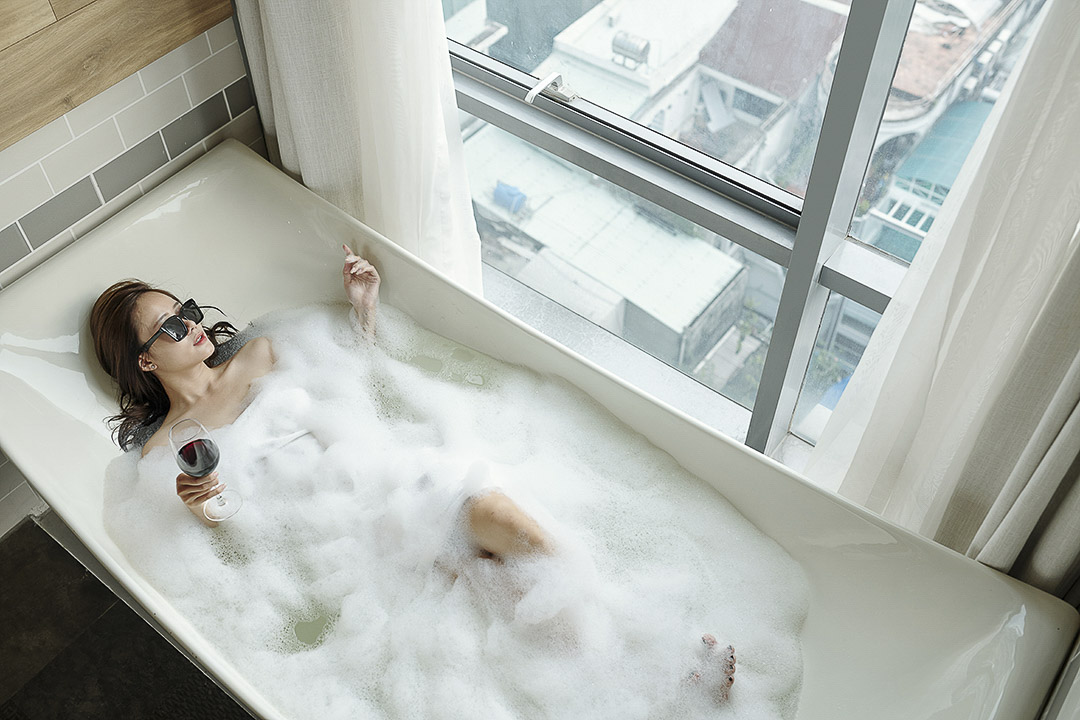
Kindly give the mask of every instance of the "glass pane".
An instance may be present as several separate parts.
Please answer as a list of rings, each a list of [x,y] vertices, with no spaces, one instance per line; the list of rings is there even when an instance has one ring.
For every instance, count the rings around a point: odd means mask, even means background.
[[[910,263],[938,213],[1009,75],[1014,71],[1043,0],[922,0],[917,1],[850,231],[853,236]],[[904,214],[893,208],[905,208]]]
[[[869,340],[880,319],[880,314],[832,292],[827,304],[792,422],[791,432],[811,444],[815,444],[861,358]]]
[[[466,118],[465,156],[484,261],[558,303],[745,406],[753,405],[782,287],[782,268],[691,222],[478,119]]]
[[[799,195],[803,196],[832,79],[832,71],[846,22],[849,0],[666,0],[533,0],[442,0],[449,37],[540,78],[556,70],[581,97]]]

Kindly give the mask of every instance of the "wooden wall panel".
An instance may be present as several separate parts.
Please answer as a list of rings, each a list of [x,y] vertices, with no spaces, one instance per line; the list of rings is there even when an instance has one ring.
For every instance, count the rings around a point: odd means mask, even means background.
[[[230,16],[230,0],[95,0],[0,52],[0,149],[5,148]]]
[[[49,0],[56,18],[60,19],[93,2],[95,0]]]
[[[21,40],[54,22],[56,18],[48,0],[0,0],[0,48],[4,48]]]

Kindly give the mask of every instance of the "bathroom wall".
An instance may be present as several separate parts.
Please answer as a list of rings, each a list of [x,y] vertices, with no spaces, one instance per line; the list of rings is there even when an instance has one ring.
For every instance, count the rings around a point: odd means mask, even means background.
[[[72,243],[227,137],[237,138],[265,156],[265,146],[232,21],[228,18],[18,141],[0,151],[0,292],[52,255]],[[44,508],[13,464],[0,452],[0,536],[29,514]]]

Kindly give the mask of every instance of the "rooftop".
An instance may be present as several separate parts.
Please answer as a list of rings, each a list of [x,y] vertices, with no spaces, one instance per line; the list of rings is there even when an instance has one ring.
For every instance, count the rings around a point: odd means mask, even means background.
[[[542,76],[545,72],[561,71],[572,88],[586,99],[623,114],[631,114],[652,95],[661,91],[696,62],[701,49],[725,22],[736,6],[736,0],[668,0],[662,4],[649,0],[603,0],[555,37],[553,52],[534,73]],[[642,64],[618,62],[612,48],[613,39],[619,31],[649,43],[648,60]]]
[[[796,98],[806,86],[818,76],[835,44],[841,38],[847,16],[802,0],[772,0],[767,3],[741,2],[720,30],[704,47],[700,54],[701,63],[717,71],[788,100]]]
[[[952,4],[931,0],[920,0],[916,6],[893,83],[894,99],[901,101],[937,97],[961,70],[976,47],[986,40],[989,34],[995,32],[1003,19],[1002,11],[1006,9],[1007,0],[953,0]]]
[[[642,215],[628,197],[589,174],[539,150],[501,130],[487,126],[466,141],[468,174],[474,200],[486,213],[512,223],[549,250],[544,262],[554,267],[560,259],[629,300],[677,332],[683,332],[737,275],[743,265],[703,240],[662,225]],[[498,180],[516,186],[528,196],[527,210],[515,216],[493,202],[493,191]],[[596,297],[595,287],[581,289]],[[603,300],[595,310],[602,312]]]

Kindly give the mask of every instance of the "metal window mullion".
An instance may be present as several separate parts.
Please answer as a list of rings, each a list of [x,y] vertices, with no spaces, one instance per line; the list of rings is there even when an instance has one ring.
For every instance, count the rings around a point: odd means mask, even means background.
[[[787,432],[814,344],[829,291],[819,283],[822,266],[846,238],[916,0],[862,0],[851,5],[811,171],[789,265],[758,390],[746,444],[765,453],[771,452]]]
[[[602,138],[598,137],[547,113],[539,107],[527,104],[455,70],[454,77],[459,108],[525,140],[645,199],[669,210],[782,266],[787,266],[794,237],[793,229]]]
[[[569,102],[557,101],[540,94],[535,101],[536,106],[565,122],[630,151],[792,228],[796,227],[803,199],[757,177],[642,125],[629,118],[608,110],[581,97]],[[515,99],[522,100],[527,92],[537,83],[537,78],[450,39],[451,62],[455,75],[470,77]],[[564,77],[569,85],[573,87],[573,77]]]

